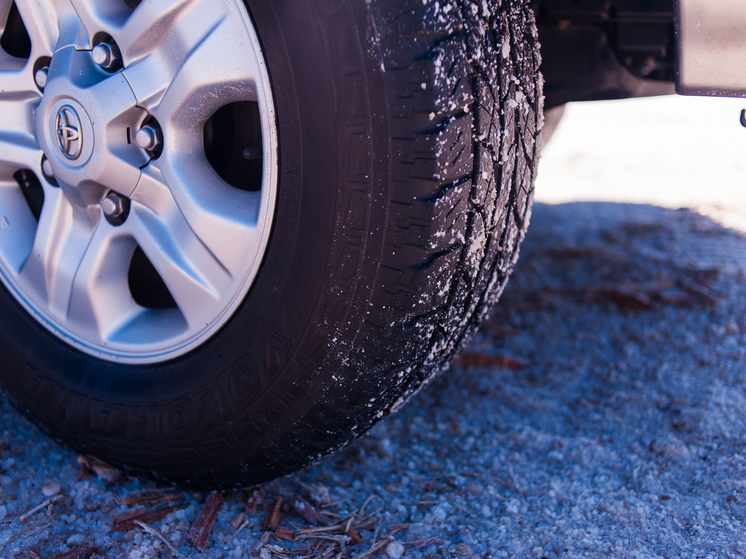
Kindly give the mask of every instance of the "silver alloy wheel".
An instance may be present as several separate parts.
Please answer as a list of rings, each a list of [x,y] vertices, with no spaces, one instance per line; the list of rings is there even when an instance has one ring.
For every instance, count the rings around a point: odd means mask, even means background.
[[[0,52],[0,278],[17,300],[50,331],[84,352],[111,361],[142,364],[162,361],[181,355],[205,342],[230,318],[245,297],[259,269],[272,226],[277,180],[277,135],[270,82],[254,27],[241,0],[145,0],[132,12],[122,0],[16,0],[17,8],[32,45],[28,60]],[[224,181],[205,155],[205,125],[220,108],[243,102],[256,103],[261,134],[259,184],[243,190]],[[167,287],[173,302],[163,308],[143,306],[136,301],[131,288],[131,262],[138,246]],[[43,204],[37,220],[18,179],[18,172],[36,175],[43,191]],[[8,19],[13,0],[0,0],[0,25]],[[137,132],[147,126],[152,127],[136,139]]]

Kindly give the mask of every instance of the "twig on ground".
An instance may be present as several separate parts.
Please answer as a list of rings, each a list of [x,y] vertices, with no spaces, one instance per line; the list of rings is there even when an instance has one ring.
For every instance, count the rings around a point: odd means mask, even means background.
[[[432,545],[439,545],[443,543],[442,539],[438,537],[429,538],[422,540],[418,540],[410,542],[404,544],[405,546],[415,548],[413,549],[418,549]]]
[[[367,559],[372,556],[381,549],[390,543],[394,539],[390,536],[374,544],[366,551],[361,553],[354,556],[353,559]]]
[[[10,543],[18,538],[25,537],[45,528],[45,524],[61,515],[57,514],[35,523],[29,526],[23,530],[11,536],[0,550],[0,556],[10,544]]]
[[[199,550],[203,552],[206,550],[208,540],[220,509],[225,499],[223,492],[215,491],[208,495],[197,517],[191,527],[188,533],[188,540]]]
[[[313,526],[324,525],[329,524],[328,519],[308,503],[300,496],[295,496],[291,499],[290,504],[293,510]]]
[[[287,541],[295,541],[296,538],[294,533],[288,528],[283,526],[279,526],[274,532],[274,535],[279,539]]]
[[[175,511],[185,508],[187,504],[183,502],[150,511],[136,510],[114,520],[113,523],[113,532],[119,532],[128,531],[134,529],[135,525],[135,521],[140,521],[146,523],[156,522],[164,518],[169,514]]]
[[[57,556],[53,559],[84,559],[90,557],[91,555],[98,554],[100,550],[98,547],[92,546],[86,543],[71,550]]]
[[[115,496],[114,498],[117,503],[129,506],[138,505],[146,506],[150,508],[155,508],[159,506],[176,500],[182,497],[184,493],[174,488],[168,488],[163,490],[151,489],[146,489],[129,494],[121,499]]]
[[[152,536],[156,538],[164,544],[174,556],[180,559],[186,559],[186,556],[180,552],[157,530],[153,528],[147,524],[139,520],[135,520],[134,523]]]
[[[270,507],[265,517],[264,522],[264,526],[270,530],[275,531],[279,525],[283,515],[282,512],[282,508],[283,498],[278,496]]]
[[[251,552],[256,553],[260,551],[263,546],[267,544],[272,533],[269,531],[265,531],[255,545],[252,547]]]
[[[59,500],[64,496],[61,495],[57,495],[47,499],[26,513],[19,517],[19,521],[24,521],[31,516],[37,512],[45,508],[49,505]]]

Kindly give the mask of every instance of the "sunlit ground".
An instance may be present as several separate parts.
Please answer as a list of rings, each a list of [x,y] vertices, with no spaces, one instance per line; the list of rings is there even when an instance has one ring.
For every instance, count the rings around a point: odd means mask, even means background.
[[[684,97],[672,95],[663,97],[569,104],[555,134],[544,150],[537,181],[536,201],[549,203],[594,200],[651,204],[671,208],[690,207],[727,226],[746,231],[746,129],[739,124],[740,110],[746,107],[746,99]]]

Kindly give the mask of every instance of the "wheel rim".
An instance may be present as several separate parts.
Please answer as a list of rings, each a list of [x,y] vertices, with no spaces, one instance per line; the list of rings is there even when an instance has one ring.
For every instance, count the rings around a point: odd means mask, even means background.
[[[46,328],[81,351],[113,362],[154,363],[180,356],[208,340],[232,315],[251,288],[268,242],[276,197],[277,167],[277,138],[271,89],[258,38],[244,6],[235,0],[145,0],[132,11],[123,0],[17,0],[0,0],[0,23],[7,22],[0,41],[0,231],[0,278],[17,300]]]

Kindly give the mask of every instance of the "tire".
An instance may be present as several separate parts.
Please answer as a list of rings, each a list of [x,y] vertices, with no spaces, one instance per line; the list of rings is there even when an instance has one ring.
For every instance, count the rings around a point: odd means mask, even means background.
[[[261,110],[272,115],[277,141],[274,154],[263,130],[264,167],[277,163],[275,182],[261,182],[271,193],[271,228],[249,287],[236,304],[206,326],[208,332],[174,352],[155,353],[93,349],[54,328],[15,292],[19,287],[6,280],[0,298],[1,385],[10,401],[45,431],[81,452],[134,472],[192,487],[232,487],[264,482],[295,471],[344,446],[401,405],[443,368],[478,326],[506,284],[529,218],[542,117],[538,45],[533,16],[525,0],[432,2],[389,0],[246,0],[266,66],[274,105]],[[169,157],[174,132],[162,124],[162,154],[149,149],[150,166]],[[228,163],[213,186],[217,194],[241,168]],[[145,0],[133,13],[158,7],[159,0]],[[43,167],[28,169],[45,182]],[[147,295],[132,292],[120,296],[137,300]],[[228,114],[221,126],[230,126],[236,115]],[[183,186],[164,180],[175,193]],[[124,224],[138,214],[131,208]],[[13,38],[2,38],[6,51]],[[149,341],[136,331],[135,340]]]

